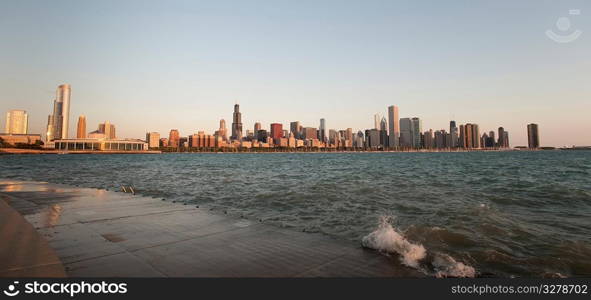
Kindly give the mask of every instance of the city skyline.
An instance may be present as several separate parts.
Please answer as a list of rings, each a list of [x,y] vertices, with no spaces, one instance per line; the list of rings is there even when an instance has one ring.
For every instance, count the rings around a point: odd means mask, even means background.
[[[502,126],[511,133],[511,145],[528,145],[526,125],[533,122],[543,127],[542,146],[591,145],[591,124],[588,120],[590,90],[584,79],[591,67],[585,58],[591,47],[586,33],[591,31],[589,18],[584,18],[589,2],[542,3],[530,1],[507,4],[482,3],[469,7],[453,5],[442,6],[436,2],[402,3],[375,1],[368,4],[340,3],[339,14],[329,14],[333,6],[326,3],[269,3],[262,12],[240,2],[228,7],[222,4],[200,3],[145,4],[126,2],[114,9],[100,3],[74,3],[57,1],[51,4],[19,2],[3,3],[1,13],[5,25],[0,32],[6,43],[7,55],[0,60],[8,72],[1,77],[0,84],[4,97],[0,104],[0,110],[4,112],[14,109],[26,110],[29,115],[29,133],[45,133],[55,86],[65,83],[73,85],[70,121],[85,114],[88,124],[96,124],[108,119],[118,126],[118,137],[143,138],[146,132],[157,131],[163,134],[173,127],[188,135],[199,131],[214,132],[220,119],[232,122],[227,106],[242,103],[243,135],[259,121],[266,130],[271,123],[282,123],[284,128],[297,119],[305,127],[318,127],[319,119],[326,119],[326,130],[352,127],[354,132],[373,127],[372,116],[377,113],[388,118],[387,106],[395,103],[400,109],[400,118],[420,117],[423,128],[436,130],[447,129],[450,119],[460,124],[477,123],[484,132]],[[585,33],[574,43],[558,44],[548,39],[543,32],[554,27],[557,17],[567,17]],[[65,5],[77,13],[73,19],[63,18]],[[153,16],[166,23],[165,27],[145,22]],[[568,16],[571,8],[581,9],[582,16]],[[76,136],[75,123],[70,123],[68,136]],[[60,33],[63,25],[72,29],[67,36]],[[98,9],[104,12],[99,18],[92,13]],[[498,18],[506,19],[506,24],[499,24]]]

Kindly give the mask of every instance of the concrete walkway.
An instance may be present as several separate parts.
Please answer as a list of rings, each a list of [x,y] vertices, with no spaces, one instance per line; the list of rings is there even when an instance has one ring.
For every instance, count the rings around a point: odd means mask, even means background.
[[[88,188],[79,188],[36,182],[0,181],[0,212],[8,211],[4,201],[23,215],[49,243],[63,263],[67,276],[94,277],[342,277],[422,277],[420,273],[400,265],[396,257],[388,257],[362,248],[357,244],[333,239],[323,235],[300,232],[279,228],[256,221],[230,217],[213,213],[206,209],[152,198]],[[25,251],[45,253],[42,240],[37,243],[0,243],[0,266],[4,266],[9,258],[6,253]],[[20,226],[13,226],[8,222],[1,222],[0,227],[3,236],[19,230]],[[19,273],[3,274],[0,268],[0,275],[19,277]],[[30,261],[31,266],[38,263]]]

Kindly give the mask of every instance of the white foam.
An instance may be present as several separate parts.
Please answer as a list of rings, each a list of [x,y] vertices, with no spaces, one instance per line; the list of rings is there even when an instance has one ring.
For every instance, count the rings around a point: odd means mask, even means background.
[[[419,268],[419,262],[426,257],[426,250],[422,245],[409,242],[408,240],[389,223],[389,217],[381,217],[378,228],[366,236],[362,240],[362,246],[390,253],[396,253],[400,255],[401,262],[406,265],[415,268]]]
[[[474,268],[461,262],[457,261],[449,255],[439,253],[434,255],[434,259],[431,263],[435,269],[436,273],[435,274],[436,277],[475,277],[476,273]]]

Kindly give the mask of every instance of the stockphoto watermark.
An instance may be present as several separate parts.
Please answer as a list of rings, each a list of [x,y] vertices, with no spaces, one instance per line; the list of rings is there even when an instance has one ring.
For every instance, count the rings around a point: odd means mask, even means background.
[[[24,282],[14,281],[3,290],[4,295],[11,297],[17,296],[20,294],[42,294],[65,295],[72,297],[81,294],[127,294],[127,283],[109,283],[104,281],[98,282],[87,282],[83,281],[79,282],[41,282],[34,280],[36,281]]]
[[[574,19],[582,14],[580,9],[569,9],[569,17],[559,17],[555,24],[555,28],[546,30],[545,35],[550,39],[558,43],[570,43],[578,39],[582,35],[582,31],[574,26],[570,18]]]

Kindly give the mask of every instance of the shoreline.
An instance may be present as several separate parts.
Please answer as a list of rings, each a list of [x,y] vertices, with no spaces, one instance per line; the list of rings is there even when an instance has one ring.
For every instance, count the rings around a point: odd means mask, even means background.
[[[166,151],[157,150],[137,151],[68,151],[56,150],[34,149],[4,148],[0,148],[0,155],[37,154],[52,154],[56,155],[71,154],[97,154],[101,155],[116,154],[203,154],[201,153],[209,154],[214,153],[225,154],[248,153],[264,154],[283,153],[456,153],[479,152],[519,152],[542,151],[581,151],[590,149],[562,149],[558,148],[554,149],[464,149],[442,150],[428,150],[424,149],[420,150],[326,150],[322,149],[312,150],[290,150],[282,149],[275,151],[240,150],[234,151]]]
[[[24,217],[49,244],[63,264],[67,276],[80,277],[425,277],[419,271],[402,265],[397,258],[383,255],[376,251],[363,248],[359,244],[334,238],[321,234],[296,231],[267,224],[262,220],[250,220],[246,218],[216,213],[207,208],[163,199],[92,188],[81,188],[43,182],[0,179],[0,201],[4,201]],[[2,243],[0,248],[18,252],[12,245]],[[0,262],[6,261],[8,257],[0,257]],[[12,230],[3,226],[3,230]],[[34,252],[39,249],[28,249]]]

